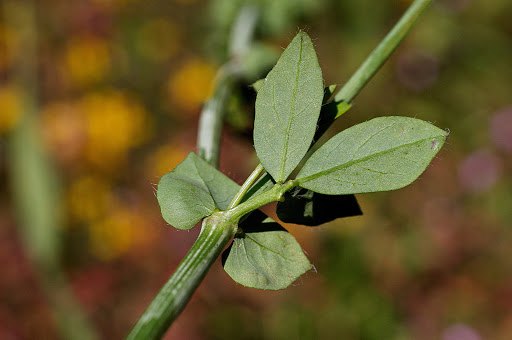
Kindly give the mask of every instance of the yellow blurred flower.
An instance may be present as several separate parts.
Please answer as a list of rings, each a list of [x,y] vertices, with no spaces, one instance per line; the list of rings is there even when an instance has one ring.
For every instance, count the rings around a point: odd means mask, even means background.
[[[148,166],[148,172],[150,177],[155,178],[159,178],[172,170],[180,163],[184,160],[188,153],[186,150],[176,143],[177,144],[165,145],[156,150],[150,157],[149,161],[147,162]]]
[[[86,121],[86,132],[87,140],[85,154],[86,159],[93,165],[105,170],[111,170],[124,163],[126,159],[127,153],[131,148],[141,145],[148,137],[150,127],[149,116],[144,107],[134,100],[123,93],[117,92],[108,92],[110,93],[93,94],[89,94],[81,100],[80,106],[84,113]]]
[[[177,107],[179,111],[186,114],[199,109],[202,103],[212,95],[214,79],[216,73],[215,68],[210,64],[200,60],[190,60],[176,72],[171,74],[168,81],[168,90],[172,100]]]
[[[136,46],[141,55],[150,60],[157,62],[162,62],[171,58],[176,52],[179,46],[179,30],[173,23],[168,20],[162,19],[154,19],[147,22],[142,26],[137,35]]]
[[[120,206],[116,206],[105,218],[90,225],[89,232],[92,251],[97,257],[103,260],[110,260],[119,256],[125,253],[133,247],[147,243],[151,238],[151,233],[145,227],[146,220],[143,215],[128,207]]]
[[[94,175],[85,175],[74,180],[69,187],[67,196],[68,200],[69,209],[71,216],[81,222],[92,222],[97,220],[106,214],[112,201],[111,184],[107,181]]]
[[[21,90],[11,85],[0,87],[0,134],[5,133],[11,130],[16,125],[19,120],[22,113],[22,95]]]
[[[70,40],[65,52],[65,62],[64,64],[72,82],[79,86],[86,86],[102,80],[109,71],[111,65],[109,45],[104,39],[90,35],[74,37]]]

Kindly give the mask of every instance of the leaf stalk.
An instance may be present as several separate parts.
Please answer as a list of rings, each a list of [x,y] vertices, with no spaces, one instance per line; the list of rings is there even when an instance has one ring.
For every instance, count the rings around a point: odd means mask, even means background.
[[[280,201],[285,192],[298,185],[298,181],[291,180],[283,184],[275,184],[273,188],[265,192],[253,197],[247,201],[237,206],[230,210],[226,211],[231,217],[237,221],[243,216],[248,213],[257,209],[265,205],[276,201]]]
[[[244,183],[229,205],[228,210],[233,208],[237,206],[242,200],[251,187],[261,175],[265,170],[264,169],[261,163],[254,169],[254,170]]]

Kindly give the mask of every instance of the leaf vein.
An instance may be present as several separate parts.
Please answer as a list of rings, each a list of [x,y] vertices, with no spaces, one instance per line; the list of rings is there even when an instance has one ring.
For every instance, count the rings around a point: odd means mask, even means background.
[[[361,144],[353,154],[351,159],[349,160],[352,161],[362,147],[368,143],[372,139],[383,131],[396,124],[397,123],[391,123],[391,124],[382,128],[375,133],[370,136],[366,141]]]
[[[303,43],[304,45],[303,37],[301,37],[300,47],[299,54],[299,59],[297,65],[295,80],[295,84],[293,88],[293,91],[290,108],[288,123],[284,132],[285,136],[284,145],[284,154],[282,160],[278,178],[277,181],[284,181],[285,166],[287,162],[289,137],[291,126],[293,119],[293,114],[294,106],[297,94],[298,85],[300,72],[301,72],[301,67],[303,51]]]
[[[268,251],[277,255],[288,261],[292,262],[292,259],[290,259],[279,253],[275,251],[270,248],[269,248],[255,240],[254,238],[247,234],[246,233],[246,237],[256,244],[257,245],[262,248],[267,250]]]
[[[403,144],[393,148],[387,149],[377,153],[371,154],[365,157],[360,158],[355,160],[353,159],[347,162],[324,170],[302,178],[297,179],[300,183],[304,183],[322,176],[326,175],[330,173],[370,159],[376,157],[389,153],[393,152],[401,148],[415,145],[420,144],[426,141],[430,141],[434,136],[431,136],[408,144]],[[439,138],[443,136],[442,135],[437,137]]]

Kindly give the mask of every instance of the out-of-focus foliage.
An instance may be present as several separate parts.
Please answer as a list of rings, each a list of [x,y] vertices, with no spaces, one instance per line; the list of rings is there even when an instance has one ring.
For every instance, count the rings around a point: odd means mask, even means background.
[[[217,264],[167,336],[179,339],[295,339],[507,339],[512,333],[512,230],[512,130],[512,66],[512,5],[510,1],[440,0],[435,2],[390,60],[355,100],[353,108],[337,121],[330,134],[380,115],[404,115],[430,121],[452,132],[443,149],[421,178],[405,189],[388,193],[357,195],[364,214],[315,228],[285,225],[296,236],[317,269],[283,292],[264,292],[248,289],[234,283]],[[182,232],[167,227],[161,218],[153,187],[162,175],[177,166],[194,147],[198,114],[202,103],[212,91],[216,72],[227,57],[228,32],[243,1],[158,0],[149,2],[134,0],[100,0],[78,1],[54,0],[38,3],[38,86],[40,133],[64,183],[60,214],[65,226],[61,231],[63,251],[60,257],[79,300],[104,339],[122,338],[195,240],[198,230]],[[261,10],[257,33],[259,55],[252,61],[269,63],[301,28],[306,28],[316,47],[326,84],[343,83],[412,1],[304,1],[253,1]],[[20,120],[19,108],[29,89],[18,88],[12,76],[14,62],[24,54],[16,50],[20,34],[0,18],[0,263],[4,264],[0,280],[0,338],[55,338],[56,331],[34,269],[23,249],[14,215],[4,147],[10,132]],[[239,184],[256,165],[250,137],[254,95],[244,79],[229,104],[229,125],[224,136],[220,168]]]

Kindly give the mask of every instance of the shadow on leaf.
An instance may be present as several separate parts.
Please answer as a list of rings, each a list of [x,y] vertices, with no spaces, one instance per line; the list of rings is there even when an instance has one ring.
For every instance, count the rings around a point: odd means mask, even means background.
[[[278,202],[276,210],[278,216],[280,220],[286,223],[291,223],[309,226],[317,226],[334,220],[338,218],[348,217],[362,215],[360,207],[354,195],[329,195],[321,194],[302,188],[295,188],[284,194],[284,202]]]

